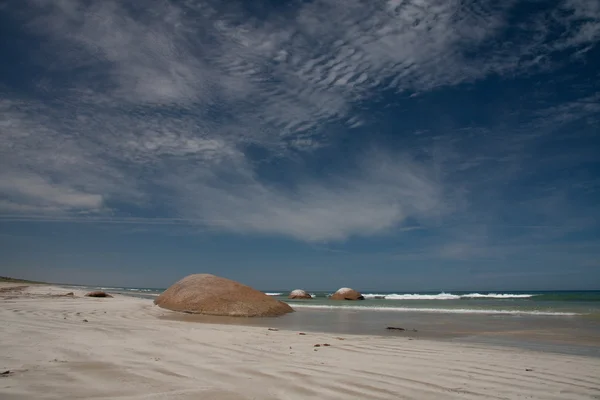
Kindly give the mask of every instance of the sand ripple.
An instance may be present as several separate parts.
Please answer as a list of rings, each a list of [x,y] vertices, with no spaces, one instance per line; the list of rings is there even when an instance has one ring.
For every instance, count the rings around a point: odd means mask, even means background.
[[[228,325],[207,325],[160,319],[167,311],[154,307],[149,300],[117,296],[113,299],[84,298],[78,291],[75,298],[57,297],[66,290],[52,287],[31,287],[18,293],[2,293],[0,299],[0,369],[13,371],[9,376],[0,378],[0,399],[213,399],[217,400],[268,399],[484,399],[600,399],[600,359],[476,345],[469,345],[391,337],[345,336],[343,342],[332,335],[311,333],[302,336],[290,331]],[[316,343],[331,343],[329,347],[312,347]]]

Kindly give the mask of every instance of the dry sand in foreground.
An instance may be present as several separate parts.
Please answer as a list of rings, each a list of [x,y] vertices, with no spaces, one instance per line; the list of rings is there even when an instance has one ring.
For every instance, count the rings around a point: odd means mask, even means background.
[[[269,330],[262,328],[225,325],[209,325],[157,319],[168,312],[156,307],[148,300],[117,296],[111,299],[86,298],[76,291],[74,298],[56,296],[69,290],[50,286],[31,286],[21,290],[0,292],[0,372],[11,371],[0,376],[0,399],[213,399],[217,400],[260,399],[571,399],[600,399],[600,359],[481,346],[398,338],[347,336],[341,341],[332,335]],[[313,347],[324,342],[332,346]]]

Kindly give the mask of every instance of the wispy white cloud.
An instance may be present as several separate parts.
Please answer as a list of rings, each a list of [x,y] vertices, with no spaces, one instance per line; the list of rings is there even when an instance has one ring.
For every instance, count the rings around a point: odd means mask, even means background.
[[[12,207],[17,210],[29,207],[41,210],[48,210],[52,211],[63,208],[69,210],[97,211],[101,209],[103,202],[102,194],[88,193],[77,190],[67,185],[62,185],[51,182],[37,175],[31,174],[2,172],[0,175],[0,193],[7,197],[8,201],[3,202],[2,207],[6,209]]]
[[[256,174],[249,172],[248,165],[232,166],[221,172],[167,175],[165,182],[170,192],[175,192],[181,214],[191,219],[211,216],[208,225],[226,230],[245,233],[260,233],[292,236],[302,240],[313,241],[341,240],[353,235],[371,235],[386,231],[400,224],[408,217],[426,220],[439,216],[448,211],[441,185],[436,179],[432,168],[409,159],[392,159],[381,153],[369,155],[350,175],[321,179],[310,178],[305,181],[291,183],[291,187],[284,188],[262,182]]]
[[[511,74],[534,64],[554,51],[546,42],[551,33],[546,20],[559,18],[549,11],[534,15],[527,33],[533,37],[508,48],[499,43],[506,32],[513,1],[497,5],[493,2],[467,4],[434,0],[423,2],[366,2],[355,0],[344,3],[325,1],[297,4],[289,11],[259,19],[234,5],[226,11],[214,2],[191,2],[185,3],[154,2],[143,10],[132,9],[121,2],[85,3],[73,0],[43,5],[42,10],[30,25],[35,32],[48,35],[51,44],[47,49],[65,56],[53,59],[51,65],[57,69],[78,67],[72,89],[91,90],[105,96],[135,103],[166,104],[173,103],[207,107],[233,109],[247,127],[270,122],[278,135],[310,130],[332,120],[348,121],[351,126],[358,123],[354,105],[369,98],[386,85],[397,90],[420,91],[482,78],[492,73]],[[572,14],[562,17],[559,21],[568,28],[560,40],[562,48],[595,43],[595,37],[585,34],[587,28],[579,23],[582,19],[593,25],[597,14],[595,9],[580,2],[569,1],[563,7]]]
[[[408,149],[398,154],[382,152],[355,157],[354,170],[336,171],[333,175],[304,178],[292,177],[282,184],[265,179],[246,150],[252,144],[279,158],[322,148],[329,144],[333,124],[368,130],[360,107],[386,92],[422,93],[495,75],[525,74],[538,67],[551,68],[549,58],[559,50],[574,53],[595,45],[598,40],[598,8],[590,2],[572,0],[562,3],[563,13],[545,9],[530,16],[529,24],[518,29],[529,34],[513,46],[504,42],[516,2],[408,1],[344,1],[324,0],[294,3],[285,9],[259,16],[248,13],[241,5],[204,1],[173,2],[149,1],[141,9],[127,2],[30,1],[24,6],[5,9],[44,45],[31,57],[46,73],[32,83],[33,92],[21,93],[5,89],[0,104],[0,164],[3,169],[0,210],[5,213],[60,214],[85,211],[119,214],[119,204],[166,207],[168,214],[226,231],[285,235],[308,241],[342,240],[354,235],[371,235],[390,230],[409,218],[429,223],[469,204],[464,202],[458,169],[469,173],[487,161],[483,158],[436,160],[434,156],[420,159]],[[563,116],[598,112],[594,107],[562,109]],[[553,41],[551,24],[562,26],[561,36]],[[451,255],[464,252],[458,244],[447,250]]]
[[[596,1],[574,0],[565,0],[560,10],[567,13],[567,16],[558,17],[558,20],[567,26],[567,34],[557,41],[556,46],[559,49],[567,49],[575,47],[579,47],[587,51],[591,49],[597,42],[600,38],[600,3]]]
[[[598,122],[600,117],[600,93],[595,93],[575,100],[566,102],[543,110],[540,114],[541,117],[540,124],[556,124],[557,127],[564,123],[575,121],[582,119],[589,119],[590,124]]]

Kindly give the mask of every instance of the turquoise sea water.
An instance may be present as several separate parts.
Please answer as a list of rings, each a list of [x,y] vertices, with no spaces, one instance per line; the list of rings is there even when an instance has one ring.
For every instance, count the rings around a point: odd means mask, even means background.
[[[266,293],[280,300],[290,303],[296,309],[346,309],[370,311],[411,312],[453,314],[501,314],[563,316],[583,315],[600,317],[600,291],[498,291],[490,292],[484,291],[422,292],[363,292],[366,299],[362,301],[332,301],[327,298],[334,291],[312,291],[313,298],[308,300],[293,300],[287,299],[288,290],[267,290]],[[159,288],[88,287],[98,289],[141,297],[153,298],[159,295],[165,289]]]

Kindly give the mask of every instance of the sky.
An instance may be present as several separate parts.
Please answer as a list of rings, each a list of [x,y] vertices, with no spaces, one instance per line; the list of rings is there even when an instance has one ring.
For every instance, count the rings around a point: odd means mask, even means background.
[[[4,0],[0,10],[0,275],[68,283],[164,288],[189,273],[213,273],[263,289],[334,289],[346,285],[361,290],[402,291],[600,289],[600,0],[527,1],[460,0],[168,1]]]

